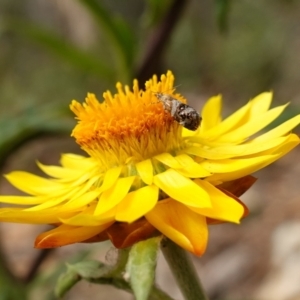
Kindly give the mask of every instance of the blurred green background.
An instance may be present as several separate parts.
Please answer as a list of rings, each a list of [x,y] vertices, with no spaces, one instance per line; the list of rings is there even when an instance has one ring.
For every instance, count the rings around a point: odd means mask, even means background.
[[[124,0],[28,0],[18,1],[0,0],[0,164],[7,167],[7,160],[15,153],[13,167],[27,167],[26,163],[18,160],[20,147],[38,137],[44,143],[52,134],[65,141],[75,123],[73,116],[68,110],[71,99],[83,101],[87,92],[94,92],[101,101],[103,91],[110,89],[114,93],[116,81],[131,85],[133,78],[139,78],[140,86],[155,73],[159,75],[170,69],[175,74],[179,92],[187,97],[195,107],[200,108],[205,98],[222,93],[225,99],[225,111],[231,111],[261,92],[274,90],[275,105],[293,101],[281,119],[299,113],[300,101],[299,77],[300,63],[300,2],[291,0],[252,0],[177,1],[146,0],[142,1]],[[39,149],[41,157],[54,163],[58,158],[48,158],[78,146],[58,142],[57,137],[53,143],[58,146],[52,153]],[[34,144],[30,144],[25,158],[34,164],[36,158],[33,154]],[[12,289],[8,288],[7,296],[0,295],[1,299],[20,299],[18,295],[13,298]],[[28,168],[36,171],[30,162]],[[17,277],[11,281],[13,288],[15,283]],[[43,258],[37,264],[38,268],[43,262]],[[26,286],[31,282],[29,277]]]

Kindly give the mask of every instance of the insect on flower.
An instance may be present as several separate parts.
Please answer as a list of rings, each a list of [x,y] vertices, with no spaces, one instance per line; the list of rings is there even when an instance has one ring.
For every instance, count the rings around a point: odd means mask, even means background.
[[[163,105],[165,111],[169,113],[174,119],[176,121],[181,125],[186,128],[193,131],[197,130],[200,125],[201,121],[201,118],[199,114],[195,109],[188,105],[183,103],[176,99],[171,96],[171,95],[158,92],[156,92],[155,95],[158,99]]]

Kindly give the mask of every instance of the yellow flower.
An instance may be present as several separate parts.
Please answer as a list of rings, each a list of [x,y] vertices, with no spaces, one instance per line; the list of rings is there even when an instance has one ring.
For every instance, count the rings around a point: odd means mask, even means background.
[[[72,133],[78,144],[88,153],[89,157],[70,154],[61,155],[61,166],[48,166],[38,163],[39,167],[51,178],[44,178],[25,172],[16,171],[6,175],[8,181],[29,196],[0,196],[0,202],[22,206],[0,208],[0,221],[39,224],[53,224],[55,228],[42,234],[37,237],[35,246],[39,248],[55,247],[80,242],[91,242],[110,239],[117,248],[127,247],[140,240],[159,234],[163,234],[185,249],[199,255],[205,251],[208,237],[208,225],[225,221],[239,223],[240,219],[247,214],[247,210],[238,197],[250,187],[255,180],[250,174],[268,165],[287,153],[299,143],[299,137],[289,132],[300,123],[300,115],[261,135],[255,134],[276,119],[283,111],[286,105],[270,109],[272,93],[262,93],[226,119],[221,119],[221,97],[217,96],[208,100],[202,111],[202,125],[195,131],[190,131],[182,127],[163,107],[156,97],[155,92],[167,93],[182,102],[186,101],[182,96],[174,92],[174,75],[170,71],[158,81],[156,75],[146,83],[145,91],[139,89],[137,80],[134,82],[132,91],[118,83],[117,88],[118,93],[114,96],[109,92],[104,93],[104,102],[100,103],[93,94],[88,94],[84,104],[73,101],[70,107],[79,121]]]

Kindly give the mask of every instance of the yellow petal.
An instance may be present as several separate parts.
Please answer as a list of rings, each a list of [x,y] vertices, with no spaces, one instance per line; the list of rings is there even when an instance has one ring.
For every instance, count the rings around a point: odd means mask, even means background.
[[[130,193],[126,195],[126,197],[119,203],[117,207],[116,220],[122,222],[126,222],[131,223],[143,216],[151,210],[157,202],[159,189],[154,185],[150,186],[146,186]]]
[[[242,145],[237,145],[237,147],[241,147],[245,146],[244,152],[239,156],[262,155],[272,154],[274,149],[275,149],[281,145],[287,143],[287,142],[289,138],[288,136],[283,136],[285,137],[280,137],[272,139],[273,140],[263,141],[259,141],[255,143],[256,142],[250,141],[249,142]]]
[[[2,203],[6,203],[24,205],[32,205],[39,204],[44,202],[44,199],[40,197],[21,196],[9,196],[3,195],[5,196],[0,196],[0,202]]]
[[[215,180],[219,180],[223,181],[225,176],[226,178],[225,181],[232,180],[243,177],[247,175],[255,172],[263,168],[277,160],[289,152],[295,147],[299,144],[299,138],[296,134],[291,134],[286,141],[286,142],[280,145],[274,149],[272,149],[271,155],[264,155],[261,163],[253,164],[253,165],[243,169],[241,169],[235,172],[231,173],[227,173],[223,175],[223,174],[215,174],[210,177],[209,177],[208,181],[212,182]]]
[[[101,191],[105,191],[112,187],[115,184],[121,173],[122,167],[116,167],[107,170],[104,176],[103,182],[101,186]]]
[[[217,160],[231,158],[239,156],[247,156],[252,154],[256,154],[279,146],[280,144],[285,143],[288,137],[280,137],[270,140],[265,140],[255,143],[252,140],[247,143],[238,145],[229,145],[210,148],[205,148],[200,146],[196,146],[190,147],[184,150],[188,154],[197,156],[201,158],[211,159],[212,160]]]
[[[101,218],[97,216],[95,216],[88,214],[78,214],[73,217],[68,219],[64,219],[60,218],[60,220],[62,223],[74,226],[96,226],[103,225],[109,223],[113,224],[112,223],[114,222],[114,216],[107,218],[101,216]]]
[[[295,147],[298,145],[299,145],[300,140],[298,136],[295,134],[290,134],[286,142],[280,145],[272,151],[272,153],[274,157],[272,162],[278,159],[283,156],[289,152]]]
[[[49,194],[57,190],[59,190],[64,189],[62,185],[56,182],[31,174],[27,172],[17,171],[13,172],[10,172],[12,173],[5,175],[6,179],[13,185],[20,190],[28,194],[35,195],[40,195]]]
[[[87,205],[93,201],[97,199],[101,192],[100,188],[95,190],[89,191],[76,198],[74,198],[63,206],[63,210],[76,209],[83,207]]]
[[[225,164],[217,166],[215,164],[216,169],[219,167],[220,173],[217,172],[211,176],[204,179],[210,182],[218,182],[229,181],[237,179],[253,173],[278,159],[280,156],[279,154],[273,155],[266,155],[261,157],[257,157],[244,159],[238,159],[221,161]],[[233,163],[230,167],[230,161]],[[230,172],[231,167],[232,169]]]
[[[73,210],[75,206],[67,204],[75,199],[80,199],[82,196],[84,200],[91,195],[84,196],[85,193],[90,190],[90,189],[97,179],[97,177],[93,177],[88,181],[84,184],[78,186],[74,186],[70,184],[65,186],[65,188],[60,190],[54,191],[52,193],[44,195],[39,197],[41,204],[25,209],[28,211],[34,211],[41,210],[56,206],[63,203],[68,207],[65,209],[71,209]],[[97,190],[99,195],[102,189],[100,188]]]
[[[7,222],[19,223],[36,224],[46,224],[59,223],[59,217],[70,217],[75,214],[73,213],[75,212],[69,213],[71,212],[60,214],[58,209],[48,210],[42,212],[38,211],[24,211],[23,209],[19,208],[1,208],[0,211],[0,221]]]
[[[148,185],[151,185],[153,181],[153,168],[152,161],[149,159],[145,160],[144,160],[138,163],[136,163],[136,167],[139,175],[143,181],[144,182]]]
[[[82,185],[77,186],[73,187],[72,185],[67,185],[64,189],[58,190],[54,192],[47,195],[42,196],[38,197],[41,198],[40,205],[37,205],[33,207],[26,209],[28,211],[36,211],[50,208],[59,205],[64,202],[69,203],[67,202],[72,202],[72,200],[80,197],[86,193],[92,186],[95,182],[96,178],[91,178],[89,181]],[[68,207],[63,206],[64,210],[68,211],[72,208],[73,211],[73,206],[66,206]]]
[[[72,196],[76,193],[80,193],[81,194],[83,193],[80,188],[75,188],[70,191],[65,189],[62,189],[59,193],[51,195],[51,194],[38,197],[42,199],[41,204],[28,208],[24,209],[27,211],[40,211],[46,209],[52,208],[59,205],[64,202],[65,202]]]
[[[185,154],[182,154],[175,157],[178,162],[180,163],[181,167],[180,169],[176,169],[176,171],[184,176],[191,178],[202,178],[211,175],[211,173],[209,172],[198,163],[193,160],[189,155]]]
[[[80,170],[69,169],[57,166],[46,166],[39,162],[37,162],[37,164],[42,171],[49,176],[55,178],[65,178],[69,181],[73,180],[73,179],[78,177],[84,173],[82,172],[84,171]]]
[[[269,110],[272,101],[273,93],[271,92],[265,92],[260,94],[251,100],[251,107],[248,113],[249,115],[249,120],[253,119],[251,118],[256,118],[257,116],[266,112]]]
[[[146,219],[163,234],[181,247],[199,256],[203,254],[207,246],[208,234],[208,230],[206,222],[206,218],[192,211],[185,206],[175,201],[169,199],[167,200],[159,201],[155,207],[155,208],[145,215]]]
[[[201,162],[201,165],[209,171],[209,172],[214,173],[227,173],[244,169],[260,164],[265,163],[263,162],[267,161],[273,157],[272,155],[264,155],[266,156],[261,156],[250,158],[231,159],[217,160],[216,161],[208,160]]]
[[[300,124],[300,115],[298,115],[294,117],[285,122],[271,130],[253,139],[251,142],[266,141],[267,141],[274,138],[286,135],[289,132]]]
[[[116,182],[112,187],[101,194],[97,207],[94,214],[97,215],[103,214],[114,207],[124,199],[133,183],[136,176],[129,176],[131,177],[119,178]]]
[[[212,140],[221,136],[227,132],[235,128],[238,128],[242,122],[244,117],[247,113],[251,107],[251,103],[249,102],[244,106],[228,117],[216,126],[210,129],[205,132],[201,132],[201,136],[203,139],[205,138],[209,140]]]
[[[255,172],[263,168],[277,160],[284,155],[289,152],[295,147],[299,144],[299,138],[295,135],[289,135],[287,140],[271,151],[270,150],[271,155],[267,154],[260,157],[255,157],[222,161],[223,166],[219,165],[218,167],[215,163],[211,161],[214,167],[208,169],[212,170],[215,166],[221,172],[225,171],[229,173],[216,173],[209,177],[204,180],[211,182],[221,182],[228,181],[243,177],[250,174]],[[232,161],[232,172],[230,172],[230,161]],[[207,162],[203,162],[202,164],[207,164]]]
[[[210,194],[212,206],[211,208],[197,208],[191,207],[191,210],[201,215],[215,219],[225,221],[231,222],[238,223],[243,215],[244,211],[243,206],[234,199],[228,196],[214,186],[208,182],[202,180],[196,179],[195,182],[203,188]]]
[[[63,179],[59,179],[55,180],[57,182],[65,184],[65,183],[69,185],[69,187],[75,187],[83,184],[87,182],[88,181],[92,181],[94,182],[98,180],[103,177],[103,173],[99,173],[95,176],[94,177],[95,170],[92,172],[91,173],[88,169],[86,172],[80,175],[80,176],[73,179],[68,182],[69,181],[67,178]]]
[[[81,155],[74,154],[70,153],[66,154],[62,154],[61,158],[60,162],[63,167],[78,170],[89,169],[89,168],[94,166],[95,164],[95,162],[93,158],[88,158]]]
[[[71,200],[79,197],[91,189],[93,189],[93,187],[99,179],[99,176],[96,176],[89,179],[89,180],[81,184],[74,186],[73,184],[67,185],[66,186],[69,191],[69,193],[65,194],[67,193],[61,194],[64,195],[65,199],[66,200],[73,201]],[[102,190],[100,187],[99,190],[100,188],[102,192]],[[52,195],[55,196],[57,195]]]
[[[184,138],[194,136],[197,134],[197,131],[192,131],[187,129],[183,127],[181,129],[183,139]],[[199,129],[201,127],[200,125]]]
[[[163,153],[159,155],[154,156],[156,157],[153,157],[165,165],[172,168],[181,168],[181,166],[179,162],[177,161],[175,157],[174,157],[169,153]]]
[[[112,222],[115,220],[115,216],[116,210],[115,208],[111,210],[106,213],[99,216],[95,216],[93,215],[96,205],[92,205],[92,206],[85,210],[81,213],[75,215],[70,218],[59,218],[62,223],[74,226],[97,226]]]
[[[81,227],[77,227],[66,225],[62,225],[52,230],[43,233],[38,236],[35,243],[35,248],[53,248],[71,244],[81,242],[86,240],[98,234],[108,228],[113,223],[108,223],[103,225],[97,226]]]
[[[206,131],[201,131],[201,136],[209,141],[219,137],[226,133],[238,128],[244,124],[246,124],[253,118],[267,111],[270,105],[272,98],[272,93],[262,93],[249,102],[244,106],[220,123]],[[204,123],[204,117],[202,121]]]
[[[162,190],[169,196],[174,199],[187,205],[194,207],[211,207],[209,194],[191,180],[183,176],[174,170],[170,169],[153,177],[154,178],[154,184],[158,186]]]
[[[255,118],[252,119],[248,122],[232,131],[229,132],[219,137],[218,140],[219,142],[234,143],[239,143],[256,133],[265,127],[277,118],[283,111],[286,107],[288,105],[283,105],[278,107],[277,107],[270,110],[265,113],[260,115]]]
[[[207,101],[203,107],[201,114],[202,118],[201,126],[200,128],[200,132],[204,132],[214,127],[220,123],[221,119],[222,99],[221,95],[217,95],[219,96],[212,97]]]
[[[70,202],[71,202],[75,199],[82,196],[85,193],[99,180],[101,185],[99,189],[96,189],[100,192],[99,193],[107,190],[113,186],[117,180],[120,175],[122,168],[123,167],[115,167],[117,168],[112,168],[106,171],[102,182],[101,184],[100,178],[99,176],[95,176],[89,178],[90,174],[86,174],[86,179],[90,179],[85,183],[81,182],[81,183],[77,181],[77,184],[72,183],[72,185],[69,185],[69,190],[71,186],[75,186],[73,190],[74,190],[79,187],[80,187],[78,191],[79,192],[73,193],[66,194],[64,200],[70,199],[69,203]]]

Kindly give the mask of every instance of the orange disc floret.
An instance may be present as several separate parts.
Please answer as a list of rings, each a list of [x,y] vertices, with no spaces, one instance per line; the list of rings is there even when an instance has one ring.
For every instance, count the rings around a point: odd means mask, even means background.
[[[95,151],[110,152],[99,160],[107,160],[107,155],[110,156],[109,160],[114,161],[111,156],[118,157],[118,163],[122,162],[120,153],[126,153],[126,158],[133,157],[133,160],[138,161],[140,155],[145,158],[163,152],[174,146],[178,147],[181,139],[181,127],[173,118],[169,113],[164,110],[163,106],[158,100],[155,95],[155,91],[162,91],[166,89],[173,91],[173,83],[174,79],[172,73],[168,73],[167,76],[162,76],[162,82],[157,82],[156,76],[147,82],[145,91],[139,89],[137,81],[135,79],[132,92],[127,85],[123,88],[121,83],[116,84],[117,94],[113,95],[108,91],[103,94],[104,100],[101,104],[93,94],[88,94],[85,103],[81,104],[73,100],[70,106],[76,117],[79,120],[72,133],[79,145],[92,156],[96,157]],[[162,142],[156,145],[151,145],[151,140],[158,140]],[[181,101],[185,102],[184,98],[177,94],[173,96],[176,97]],[[161,145],[165,145],[163,150]]]

